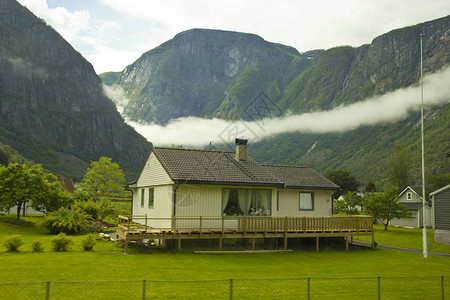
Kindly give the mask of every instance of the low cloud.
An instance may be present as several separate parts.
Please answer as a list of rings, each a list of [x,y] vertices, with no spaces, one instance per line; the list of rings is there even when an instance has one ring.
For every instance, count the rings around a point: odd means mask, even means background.
[[[156,145],[172,145],[170,144],[196,146],[205,145],[210,142],[217,143],[231,143],[236,137],[247,138],[253,141],[277,134],[288,132],[326,133],[352,130],[361,126],[395,122],[406,118],[411,111],[420,111],[421,97],[420,86],[413,86],[349,105],[341,106],[329,111],[314,112],[255,121],[228,121],[220,119],[204,119],[193,117],[186,117],[173,120],[166,126],[154,124],[142,124],[134,122],[127,122],[141,134]],[[428,107],[450,102],[450,66],[444,70],[430,75],[424,78],[424,105]]]

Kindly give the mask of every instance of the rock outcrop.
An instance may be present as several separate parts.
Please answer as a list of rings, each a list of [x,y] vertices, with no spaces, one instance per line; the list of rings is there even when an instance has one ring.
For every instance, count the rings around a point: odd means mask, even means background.
[[[0,141],[13,147],[29,158],[58,174],[78,178],[83,175],[90,160],[97,160],[99,156],[109,156],[128,173],[136,173],[144,160],[150,144],[129,126],[125,124],[112,101],[104,95],[102,85],[92,66],[55,31],[14,0],[1,0],[0,5]]]

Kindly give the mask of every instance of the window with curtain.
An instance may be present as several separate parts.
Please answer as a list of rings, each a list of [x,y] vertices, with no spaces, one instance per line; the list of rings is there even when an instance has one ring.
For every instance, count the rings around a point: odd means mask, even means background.
[[[144,197],[144,193],[145,189],[143,187],[141,190],[141,207],[144,207],[145,198]]]
[[[300,192],[299,195],[299,210],[314,210],[314,194],[311,192]]]
[[[148,208],[154,208],[154,188],[149,188],[148,191]]]
[[[223,215],[236,216],[248,215],[253,216],[271,216],[271,203],[271,190],[263,189],[234,189],[224,188],[222,192],[222,211]]]

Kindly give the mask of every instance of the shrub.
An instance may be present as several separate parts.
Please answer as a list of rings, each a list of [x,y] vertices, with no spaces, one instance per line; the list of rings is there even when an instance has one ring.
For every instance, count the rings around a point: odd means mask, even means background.
[[[33,241],[32,248],[33,252],[41,252],[43,251],[43,247],[41,242],[39,241],[35,241],[34,243]]]
[[[9,237],[4,240],[3,245],[8,251],[13,252],[17,252],[20,247],[24,244],[24,242],[21,236],[21,235],[16,234],[18,235],[13,235]]]
[[[93,232],[99,233],[100,232],[104,232],[109,230],[109,224],[105,222],[96,220],[90,220],[88,223],[90,224],[87,226],[87,230],[92,233]]]
[[[60,233],[73,234],[81,232],[86,229],[87,225],[87,217],[84,213],[77,211],[73,211],[69,209],[65,208],[60,208],[57,212],[49,213],[46,217],[45,221],[45,226],[49,229],[52,234]]]
[[[103,220],[109,216],[117,216],[118,212],[117,208],[110,201],[102,199],[104,200],[97,202],[91,200],[83,201],[78,201],[72,206],[72,210],[81,212],[87,215],[91,218],[95,220]]]
[[[82,245],[85,251],[92,251],[93,247],[96,243],[95,236],[91,234],[89,235],[87,235],[86,238],[82,240]]]
[[[61,252],[62,251],[66,251],[70,250],[71,246],[73,245],[73,241],[64,233],[60,233],[51,240],[52,248],[55,251]]]
[[[87,200],[87,201],[76,201],[72,207],[73,210],[76,211],[83,213],[93,219],[98,219],[98,217],[100,213],[101,208],[100,204],[91,200]]]
[[[117,218],[119,211],[116,207],[111,201],[107,200],[101,200],[99,203],[101,208],[99,212],[99,219],[101,220],[105,220],[105,218],[110,217],[112,216]]]

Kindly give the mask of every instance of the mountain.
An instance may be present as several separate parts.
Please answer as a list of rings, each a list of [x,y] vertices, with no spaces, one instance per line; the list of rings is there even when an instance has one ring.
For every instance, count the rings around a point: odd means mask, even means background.
[[[419,77],[420,53],[419,35],[423,32],[426,49],[424,53],[425,73],[433,73],[450,61],[448,32],[450,15],[443,18],[417,25],[392,31],[376,38],[371,44],[355,48],[346,46],[300,53],[293,48],[268,42],[256,35],[216,30],[195,29],[180,33],[171,40],[143,54],[137,61],[125,68],[116,82],[125,91],[129,101],[124,110],[124,115],[134,121],[152,122],[165,124],[171,119],[189,116],[230,119],[250,119],[245,111],[262,92],[279,108],[280,113],[299,113],[331,109],[340,105],[353,103],[374,95],[380,95],[416,83]]]
[[[290,82],[292,74],[297,74],[308,65],[308,57],[299,53],[294,48],[267,42],[256,35],[216,30],[194,29],[176,35],[173,39],[144,54],[135,62],[123,70],[117,84],[123,88],[130,100],[124,109],[125,116],[135,121],[154,122],[164,124],[170,119],[186,116],[211,117],[220,117],[230,119],[240,118],[246,104],[238,99],[243,97],[250,98],[257,96],[256,92],[265,90],[269,96],[276,97],[286,84]]]
[[[129,177],[137,173],[147,154],[150,144],[129,126],[125,124],[112,101],[104,95],[101,81],[90,64],[55,31],[14,0],[1,0],[0,5],[0,142],[8,145],[22,153],[25,157],[43,165],[52,172],[80,180],[91,160],[97,160],[101,155],[110,157],[121,166]]]
[[[252,106],[263,96],[274,109],[269,117],[328,110],[417,84],[420,76],[420,34],[424,34],[424,74],[434,73],[449,64],[450,38],[450,15],[442,18],[409,27],[393,30],[376,38],[369,44],[358,47],[341,46],[325,50],[314,50],[302,53],[290,47],[268,42],[256,35],[216,30],[196,29],[185,31],[160,46],[145,53],[137,60],[122,71],[114,83],[125,91],[127,102],[123,115],[134,121],[167,124],[170,119],[189,116],[207,118],[240,119],[249,120],[269,115],[251,114]],[[400,140],[410,152],[413,158],[411,173],[412,181],[420,182],[420,115],[411,112],[407,119],[390,124],[362,127],[342,133],[315,134],[289,133],[274,136],[249,145],[249,151],[259,162],[305,165],[311,166],[322,172],[333,169],[348,169],[363,183],[373,179],[379,185],[385,185],[388,158],[394,147],[395,141]],[[426,156],[428,175],[450,172],[447,155],[450,144],[450,131],[448,127],[450,116],[449,103],[435,106],[426,112]]]

